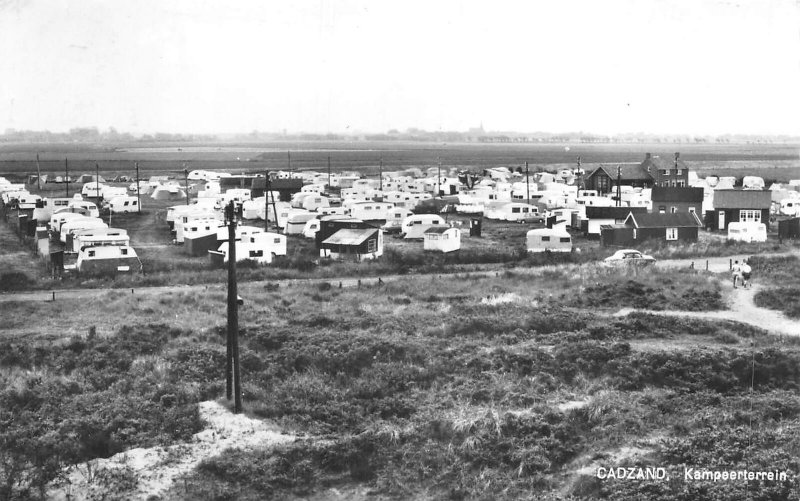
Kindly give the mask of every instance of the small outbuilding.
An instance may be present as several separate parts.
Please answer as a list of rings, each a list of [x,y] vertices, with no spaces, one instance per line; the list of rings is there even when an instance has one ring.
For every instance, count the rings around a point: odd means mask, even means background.
[[[359,261],[377,258],[383,254],[383,234],[382,230],[375,228],[365,228],[363,229],[341,229],[323,241],[321,245],[320,255],[335,259],[352,259]]]
[[[424,251],[433,251],[445,253],[459,250],[461,246],[461,230],[457,228],[436,226],[428,229],[423,234],[424,238],[423,247]]]

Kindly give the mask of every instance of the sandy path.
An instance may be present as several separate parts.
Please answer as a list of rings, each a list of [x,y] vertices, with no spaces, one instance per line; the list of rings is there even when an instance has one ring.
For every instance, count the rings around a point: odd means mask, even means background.
[[[745,289],[741,288],[733,289],[729,284],[725,286],[730,290],[730,299],[729,310],[696,312],[680,311],[660,311],[625,308],[615,313],[614,316],[626,316],[633,311],[660,315],[689,317],[694,318],[728,320],[755,326],[776,334],[795,336],[800,336],[800,321],[788,318],[779,311],[762,308],[754,305],[754,296],[761,286],[755,285],[751,288]]]
[[[203,460],[217,455],[228,448],[256,448],[273,446],[293,441],[295,436],[282,434],[263,422],[240,414],[235,415],[214,400],[198,403],[201,416],[208,424],[207,428],[194,435],[190,443],[160,447],[132,449],[108,458],[92,461],[93,471],[123,471],[134,473],[138,481],[134,487],[121,492],[108,493],[109,485],[99,479],[88,479],[86,463],[79,468],[69,467],[65,472],[70,484],[65,486],[48,491],[48,499],[78,501],[96,498],[98,493],[104,493],[112,497],[134,500],[145,500],[152,496],[160,496],[172,487],[174,482],[182,475],[190,472]]]

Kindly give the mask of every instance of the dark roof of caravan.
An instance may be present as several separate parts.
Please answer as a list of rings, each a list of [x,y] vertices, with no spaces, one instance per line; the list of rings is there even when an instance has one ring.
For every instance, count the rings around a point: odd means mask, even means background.
[[[429,233],[442,234],[451,228],[450,226],[433,226],[429,228],[423,233]]]
[[[701,227],[702,225],[695,213],[689,212],[679,212],[677,213],[653,213],[631,214],[626,221],[626,225],[631,225],[636,228],[665,228],[688,227]]]

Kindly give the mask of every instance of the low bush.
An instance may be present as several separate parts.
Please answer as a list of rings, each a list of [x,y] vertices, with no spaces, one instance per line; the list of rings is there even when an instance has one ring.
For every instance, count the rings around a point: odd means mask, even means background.
[[[800,287],[794,286],[777,287],[760,290],[754,295],[754,301],[757,306],[780,311],[790,318],[800,318]]]

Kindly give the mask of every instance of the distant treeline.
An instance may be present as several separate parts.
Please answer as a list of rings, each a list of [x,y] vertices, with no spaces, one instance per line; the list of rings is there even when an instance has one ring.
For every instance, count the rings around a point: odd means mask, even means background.
[[[467,132],[451,131],[427,131],[415,128],[400,131],[393,129],[385,133],[364,133],[336,134],[269,132],[254,131],[242,134],[199,134],[157,133],[136,135],[111,128],[103,132],[96,127],[72,128],[67,132],[36,131],[8,129],[0,136],[0,143],[54,143],[58,142],[75,143],[186,143],[287,141],[399,141],[424,142],[511,143],[701,143],[719,144],[734,143],[779,144],[800,142],[800,137],[785,135],[770,136],[734,134],[714,136],[686,135],[663,135],[639,133],[631,133],[612,135],[600,135],[582,132],[553,133],[543,132],[526,133],[514,132],[488,132],[481,129],[473,129]]]

